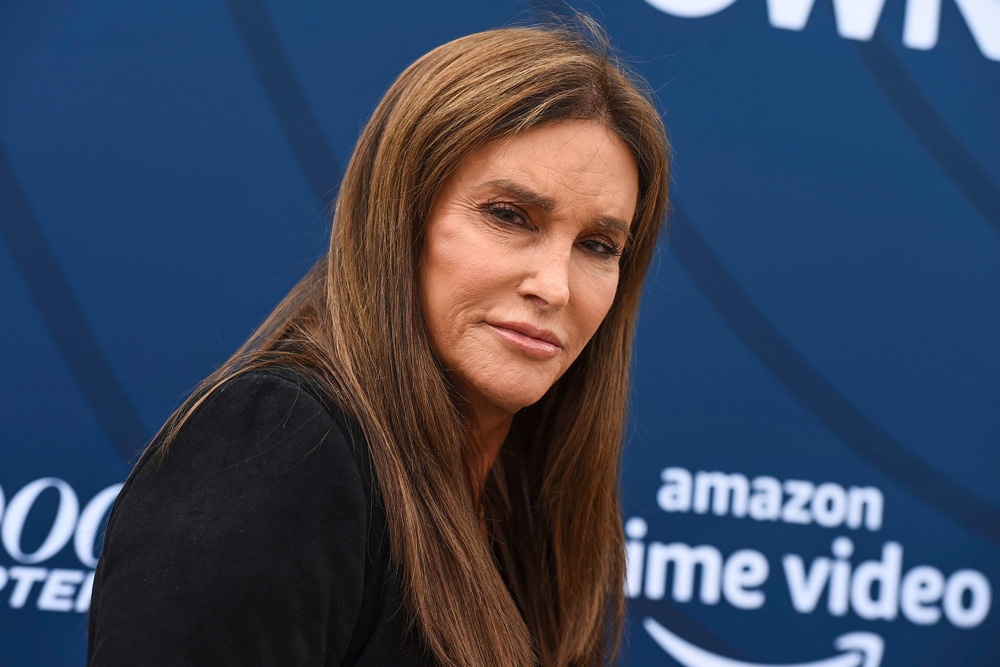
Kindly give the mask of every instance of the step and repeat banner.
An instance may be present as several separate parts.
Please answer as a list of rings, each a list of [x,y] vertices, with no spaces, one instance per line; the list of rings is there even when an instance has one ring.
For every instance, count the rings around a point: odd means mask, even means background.
[[[632,417],[623,478],[628,559],[629,629],[622,665],[880,667],[1000,664],[1000,624],[995,607],[1000,565],[1000,3],[994,0],[595,0],[578,6],[602,21],[625,57],[654,87],[675,151],[670,225],[648,280],[639,324]],[[82,665],[91,583],[108,511],[141,447],[198,379],[227,358],[324,250],[333,193],[361,127],[394,76],[425,51],[461,35],[541,16],[541,7],[526,2],[308,3],[267,0],[34,2],[9,0],[0,8],[0,665]]]

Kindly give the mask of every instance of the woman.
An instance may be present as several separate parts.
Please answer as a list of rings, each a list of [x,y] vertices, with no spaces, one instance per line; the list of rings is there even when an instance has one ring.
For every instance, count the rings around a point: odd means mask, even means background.
[[[644,274],[652,255],[667,199],[667,144],[661,120],[648,97],[609,56],[601,33],[553,28],[511,28],[474,34],[441,46],[411,65],[391,87],[360,137],[337,198],[329,252],[285,298],[249,340],[172,415],[132,473],[113,511],[95,583],[89,630],[90,664],[152,664],[583,665],[614,658],[623,618],[624,551],[618,489],[632,334]]]

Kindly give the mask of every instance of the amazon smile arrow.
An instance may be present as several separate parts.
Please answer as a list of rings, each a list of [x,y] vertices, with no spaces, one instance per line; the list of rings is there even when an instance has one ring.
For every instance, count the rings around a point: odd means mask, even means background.
[[[676,635],[650,616],[643,619],[643,626],[658,645],[684,667],[879,667],[883,657],[884,643],[880,635],[864,632],[855,632],[843,634],[834,640],[834,647],[842,653],[828,658],[805,663],[785,664],[774,664],[754,663],[732,659],[712,653],[687,641]]]

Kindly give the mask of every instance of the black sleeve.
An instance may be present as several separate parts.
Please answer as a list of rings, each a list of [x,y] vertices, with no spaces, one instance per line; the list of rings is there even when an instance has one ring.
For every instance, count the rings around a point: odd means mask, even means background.
[[[362,599],[367,522],[366,496],[349,440],[328,411],[313,396],[288,379],[266,372],[251,372],[229,381],[206,401],[177,435],[162,466],[151,460],[135,472],[112,513],[95,581],[88,635],[88,664],[96,667],[115,665],[304,665],[339,664],[351,640]]]

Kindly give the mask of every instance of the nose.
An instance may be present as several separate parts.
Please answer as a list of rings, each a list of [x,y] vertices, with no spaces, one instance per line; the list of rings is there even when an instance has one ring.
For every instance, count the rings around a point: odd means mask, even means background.
[[[556,309],[564,307],[568,304],[570,296],[570,268],[572,247],[562,248],[552,244],[533,253],[528,265],[526,274],[518,286],[517,293],[532,301],[539,307],[545,309]]]

